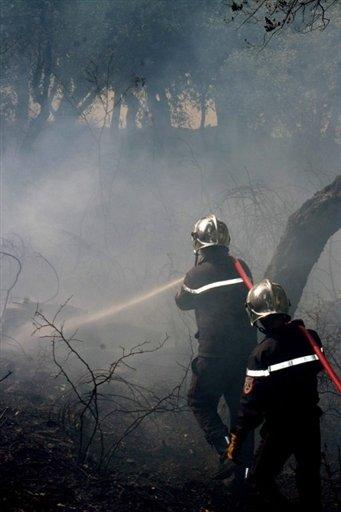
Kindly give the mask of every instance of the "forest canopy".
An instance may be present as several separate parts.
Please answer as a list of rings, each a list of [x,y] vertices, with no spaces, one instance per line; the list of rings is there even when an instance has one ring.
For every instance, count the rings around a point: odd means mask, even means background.
[[[228,20],[229,8],[222,0],[193,2],[178,0],[169,7],[169,2],[148,0],[85,2],[81,0],[61,1],[41,0],[33,3],[18,0],[2,3],[2,50],[1,107],[6,126],[15,124],[14,132],[23,148],[30,148],[45,125],[66,119],[88,121],[117,129],[121,126],[138,127],[168,126],[196,128],[218,124],[222,126],[232,123],[276,137],[292,137],[297,135],[313,148],[320,133],[325,138],[335,139],[338,123],[337,91],[340,85],[337,76],[337,52],[330,51],[337,43],[340,24],[340,5],[328,10],[332,23],[316,52],[310,52],[311,45],[319,36],[319,31],[303,36],[295,30],[279,34],[269,46],[261,47],[263,26],[252,19],[240,26]],[[309,69],[299,64],[303,57]]]

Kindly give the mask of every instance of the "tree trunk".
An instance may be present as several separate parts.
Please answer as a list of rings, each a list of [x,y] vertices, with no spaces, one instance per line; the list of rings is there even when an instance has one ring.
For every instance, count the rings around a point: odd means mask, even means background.
[[[160,130],[165,130],[169,128],[170,124],[170,115],[168,101],[165,93],[161,88],[160,91],[151,89],[149,92],[149,104],[151,112],[152,118],[152,125],[154,129],[158,132]]]
[[[27,77],[29,72],[26,66],[22,66],[20,74],[16,82],[15,89],[17,97],[16,112],[15,111],[16,122],[19,128],[19,132],[25,132],[27,128],[29,121],[29,85]]]
[[[200,128],[202,131],[205,127],[206,112],[207,106],[207,90],[206,88],[200,91],[199,100],[199,107],[201,115],[200,124]]]
[[[116,140],[119,133],[121,108],[122,99],[119,94],[115,92],[114,103],[111,121],[110,128],[112,135],[112,139]]]
[[[46,125],[48,119],[50,114],[50,103],[49,92],[51,83],[53,62],[53,54],[51,38],[52,29],[51,18],[51,5],[47,3],[42,5],[40,16],[41,24],[43,28],[43,36],[37,51],[36,59],[36,63],[31,82],[31,90],[33,98],[40,106],[40,111],[38,115],[30,120],[29,124],[20,149],[25,152],[31,150],[33,145]]]
[[[287,292],[292,304],[292,312],[296,309],[313,266],[317,261],[330,237],[341,228],[341,174],[332,183],[314,195],[314,197],[305,202],[301,208],[290,217],[285,231],[270,264],[265,272],[265,276],[282,285]]]
[[[126,96],[125,100],[128,108],[126,119],[126,129],[128,130],[137,128],[136,127],[136,118],[137,114],[140,104],[138,98],[132,93],[130,93]]]

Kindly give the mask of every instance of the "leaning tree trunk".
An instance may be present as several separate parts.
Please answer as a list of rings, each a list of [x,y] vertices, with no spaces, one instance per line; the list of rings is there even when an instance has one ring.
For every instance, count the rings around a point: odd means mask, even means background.
[[[264,275],[285,287],[292,304],[292,312],[296,309],[313,266],[317,261],[325,245],[330,237],[341,228],[341,174],[333,182],[304,203],[302,207],[290,217],[285,231],[274,255]]]

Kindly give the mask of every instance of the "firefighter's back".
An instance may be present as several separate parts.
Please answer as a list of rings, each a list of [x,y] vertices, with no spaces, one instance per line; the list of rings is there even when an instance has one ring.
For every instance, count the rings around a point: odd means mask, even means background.
[[[264,379],[271,379],[271,392],[267,401],[266,410],[267,421],[275,421],[284,422],[293,417],[301,417],[316,411],[319,399],[317,387],[317,375],[321,368],[320,362],[300,330],[299,326],[304,325],[302,321],[295,320],[274,331],[257,346],[249,362],[249,366],[254,365],[255,371],[264,372]],[[316,332],[310,331],[320,346],[321,342]]]
[[[245,286],[234,266],[234,260],[229,254],[227,249],[223,247],[213,247],[206,249],[204,256],[197,266],[193,267],[187,274],[184,283],[184,290],[190,295],[195,312],[198,331],[197,337],[199,342],[199,354],[204,355],[208,353],[220,356],[239,351],[248,352],[255,342],[255,334],[249,324],[244,306],[247,293]],[[246,264],[241,262],[245,270],[250,276],[250,272]]]

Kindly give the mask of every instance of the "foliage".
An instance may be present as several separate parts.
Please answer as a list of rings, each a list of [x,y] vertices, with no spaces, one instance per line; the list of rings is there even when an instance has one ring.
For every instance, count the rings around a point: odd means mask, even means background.
[[[292,136],[304,127],[314,127],[316,133],[326,133],[332,124],[335,131],[337,77],[337,52],[333,52],[338,36],[338,10],[330,11],[334,21],[326,37],[317,32],[303,39],[292,31],[286,31],[273,45],[256,56],[246,42],[258,33],[255,25],[242,26],[237,32],[233,25],[226,23],[226,4],[220,0],[193,2],[181,0],[171,5],[165,0],[135,0],[128,2],[121,0],[102,0],[98,2],[42,0],[33,3],[26,0],[17,0],[2,4],[2,112],[7,122],[14,122],[25,147],[30,148],[45,125],[53,121],[84,118],[95,103],[102,101],[102,94],[113,91],[106,107],[105,123],[118,128],[119,116],[114,113],[115,104],[119,112],[121,101],[127,105],[129,126],[135,126],[138,119],[141,126],[188,126],[195,110],[199,112],[203,127],[208,104],[216,109],[219,124],[223,125],[232,116],[239,124],[248,125],[276,136]],[[303,60],[307,63],[303,68],[299,63]],[[312,44],[316,50],[311,52]]]

